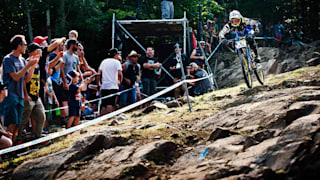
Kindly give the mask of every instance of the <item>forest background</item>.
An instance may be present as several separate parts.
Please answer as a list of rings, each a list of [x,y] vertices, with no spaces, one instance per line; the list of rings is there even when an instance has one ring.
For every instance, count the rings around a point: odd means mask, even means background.
[[[144,19],[161,19],[161,0],[0,0],[0,57],[1,61],[6,54],[10,53],[9,41],[12,36],[16,34],[24,34],[29,44],[36,35],[49,36],[49,40],[56,37],[67,37],[67,33],[73,29],[79,31],[79,41],[84,44],[87,59],[90,65],[96,68],[106,56],[106,52],[111,46],[111,25],[113,12],[116,14],[117,19],[133,18]],[[314,40],[320,39],[320,3],[316,0],[215,0],[174,0],[175,12],[174,14],[175,18],[182,18],[184,11],[186,11],[190,26],[200,32],[207,20],[217,18],[219,26],[223,26],[223,19],[227,17],[230,10],[237,9],[246,17],[258,19],[264,26],[273,25],[280,21],[287,21],[292,26],[301,28],[305,35]]]

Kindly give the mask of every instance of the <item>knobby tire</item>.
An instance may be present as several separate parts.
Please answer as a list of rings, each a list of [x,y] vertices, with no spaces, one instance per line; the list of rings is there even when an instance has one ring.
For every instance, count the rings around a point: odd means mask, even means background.
[[[247,60],[243,54],[242,54],[238,57],[240,57],[242,70],[244,76],[245,82],[248,88],[252,88],[252,77],[250,73],[249,65]]]

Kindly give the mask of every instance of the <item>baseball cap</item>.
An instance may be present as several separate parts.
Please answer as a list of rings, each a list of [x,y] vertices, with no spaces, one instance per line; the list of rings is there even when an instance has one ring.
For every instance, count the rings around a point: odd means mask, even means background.
[[[42,42],[48,39],[48,36],[43,37],[41,36],[36,36],[33,41],[33,43],[41,44]]]
[[[42,49],[41,48],[37,43],[32,43],[28,45],[27,50],[28,48],[28,53],[32,53],[34,51],[38,49]]]

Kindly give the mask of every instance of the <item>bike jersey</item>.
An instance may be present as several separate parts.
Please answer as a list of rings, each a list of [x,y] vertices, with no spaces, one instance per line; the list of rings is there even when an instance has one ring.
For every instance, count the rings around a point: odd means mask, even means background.
[[[239,26],[238,27],[234,27],[230,25],[232,24],[229,22],[223,27],[219,34],[219,38],[220,40],[226,37],[224,36],[231,31],[234,31],[232,32],[237,33],[240,38],[249,35],[253,35],[254,33],[254,31],[252,27],[254,21],[251,20],[247,18],[243,18],[243,19]]]

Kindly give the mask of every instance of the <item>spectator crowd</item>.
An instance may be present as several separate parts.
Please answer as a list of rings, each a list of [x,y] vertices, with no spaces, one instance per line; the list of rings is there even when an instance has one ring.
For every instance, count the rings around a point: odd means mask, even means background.
[[[155,56],[155,51],[153,47],[147,47],[144,57],[133,50],[123,59],[120,52],[115,48],[108,50],[106,59],[102,61],[97,71],[90,67],[85,57],[84,47],[78,40],[78,31],[71,30],[68,39],[64,37],[52,39],[48,44],[48,37],[38,36],[34,38],[32,43],[27,43],[24,35],[15,35],[10,39],[11,52],[3,58],[1,65],[0,106],[1,125],[0,130],[0,149],[16,145],[45,136],[55,126],[59,128],[64,127],[68,128],[79,125],[80,117],[90,115],[94,117],[104,115],[120,108],[136,102],[157,92],[157,82],[161,73],[162,65]],[[174,56],[170,57],[169,73],[173,75],[172,84],[181,81],[182,77],[181,69],[185,70],[187,78],[200,78],[208,75],[203,68],[204,56],[197,48],[190,58],[181,53],[181,48],[173,47]],[[189,90],[191,95],[199,95],[212,90],[209,80],[206,79],[196,83],[190,83]],[[175,99],[185,95],[185,86],[180,86],[174,90]],[[99,104],[99,97],[103,98]],[[150,104],[144,104],[145,108]],[[115,95],[120,91],[120,95]]]

